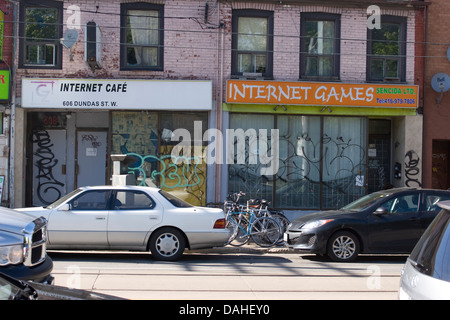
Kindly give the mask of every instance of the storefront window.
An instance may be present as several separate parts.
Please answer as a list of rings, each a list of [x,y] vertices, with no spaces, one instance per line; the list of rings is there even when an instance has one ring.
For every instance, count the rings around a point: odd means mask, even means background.
[[[320,204],[319,193],[320,172],[321,164],[321,121],[320,117],[305,116],[280,116],[278,119],[278,127],[280,131],[280,167],[278,172],[276,181],[277,187],[275,195],[276,202],[278,207],[293,208],[301,207],[310,208],[319,208]]]
[[[260,141],[267,144],[268,140],[258,139],[251,139],[252,129],[254,134],[258,135],[261,129],[266,129],[268,134],[270,129],[274,128],[274,118],[270,115],[261,115],[247,114],[241,115],[231,114],[230,119],[230,129],[242,129],[245,136],[245,140],[241,141],[237,138],[240,135],[235,131],[236,138],[232,141],[232,150],[234,164],[229,165],[229,192],[234,192],[245,191],[247,198],[264,199],[271,200],[273,195],[273,176],[261,175],[261,158],[259,157]],[[226,163],[231,163],[228,159]],[[227,151],[229,156],[230,150]]]
[[[367,120],[364,118],[340,117],[323,117],[324,122],[322,140],[323,145],[322,178],[321,184],[322,190],[322,208],[340,208],[365,194],[366,176],[366,134]]]
[[[175,194],[182,199],[194,205],[205,205],[206,197],[206,164],[202,156],[204,145],[202,140],[203,134],[208,128],[206,113],[190,113],[154,112],[141,111],[137,112],[113,112],[112,123],[112,154],[126,154],[134,157],[138,160],[128,166],[129,172],[134,172],[136,179],[136,184],[158,187],[162,189]],[[179,148],[181,142],[187,142],[191,148]],[[178,148],[177,152],[173,152],[174,148]]]
[[[291,209],[297,208],[312,209],[328,209],[341,207],[365,194],[366,158],[366,119],[353,117],[335,117],[301,116],[292,115],[286,116],[230,114],[230,128],[236,130],[241,127],[244,131],[253,128],[279,129],[278,153],[279,161],[279,167],[275,175],[271,176],[259,175],[261,163],[251,164],[247,160],[252,158],[252,152],[258,152],[260,148],[252,147],[248,138],[245,151],[246,164],[237,164],[237,158],[234,164],[229,164],[229,182],[228,189],[229,193],[242,191],[246,193],[247,198],[263,198],[272,202],[273,207]],[[269,147],[274,145],[268,142]]]

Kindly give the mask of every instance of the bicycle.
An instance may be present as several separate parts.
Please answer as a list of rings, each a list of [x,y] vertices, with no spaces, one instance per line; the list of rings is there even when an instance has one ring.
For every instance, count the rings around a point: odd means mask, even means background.
[[[227,244],[235,246],[241,246],[246,243],[252,238],[255,243],[263,247],[270,247],[277,243],[282,236],[281,228],[278,222],[266,214],[267,208],[258,207],[254,207],[247,202],[246,208],[238,204],[240,197],[245,196],[246,195],[242,191],[228,196],[224,204],[224,209],[227,213],[227,226],[231,231],[231,235]]]
[[[230,212],[228,216],[228,220],[233,227],[233,231],[228,242],[231,245],[236,246],[240,246],[247,243],[251,239],[258,245],[262,247],[269,247],[274,245],[279,241],[281,233],[281,227],[275,219],[265,216],[261,217],[257,217],[253,211],[247,212]]]
[[[256,210],[258,216],[267,216],[272,218],[277,221],[281,228],[281,234],[280,239],[282,239],[283,235],[286,231],[289,224],[290,224],[290,220],[285,216],[283,211],[279,210],[275,210],[269,207],[270,203],[266,200],[262,199],[250,199],[247,203],[247,207],[250,208],[250,207]]]

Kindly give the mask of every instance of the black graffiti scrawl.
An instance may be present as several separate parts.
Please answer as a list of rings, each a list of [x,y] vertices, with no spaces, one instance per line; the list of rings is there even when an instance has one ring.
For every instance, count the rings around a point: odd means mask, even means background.
[[[62,196],[61,192],[61,188],[65,185],[54,177],[54,169],[58,163],[58,159],[56,159],[52,149],[54,145],[48,132],[43,129],[34,129],[32,133],[32,141],[35,146],[33,154],[33,163],[37,168],[37,175],[34,177],[37,181],[37,187],[34,191],[39,200],[44,204],[51,204]]]
[[[420,166],[419,168],[420,159],[416,152],[413,150],[411,150],[406,153],[405,158],[405,185],[408,187],[421,187],[422,185],[420,181]]]

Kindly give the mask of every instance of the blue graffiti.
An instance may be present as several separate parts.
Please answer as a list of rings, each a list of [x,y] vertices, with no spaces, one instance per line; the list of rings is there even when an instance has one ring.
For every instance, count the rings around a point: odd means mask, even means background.
[[[126,155],[136,158],[138,160],[128,167],[129,172],[141,177],[142,179],[139,185],[146,185],[146,179],[149,178],[159,182],[159,186],[167,188],[192,187],[200,184],[201,180],[198,174],[198,165],[202,162],[200,158],[196,157],[191,157],[167,155],[161,157],[157,157],[153,155],[147,155],[143,156],[136,153],[127,153]],[[147,176],[147,171],[145,168],[146,163],[150,163],[151,168],[160,168],[151,170],[150,176]]]

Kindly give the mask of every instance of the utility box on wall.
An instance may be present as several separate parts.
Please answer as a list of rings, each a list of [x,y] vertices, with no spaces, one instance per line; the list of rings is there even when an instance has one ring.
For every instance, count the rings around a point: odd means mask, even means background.
[[[99,26],[93,21],[86,23],[86,37],[85,60],[87,64],[88,64],[92,71],[94,71],[97,69],[101,69],[102,52],[101,39],[101,31]]]

